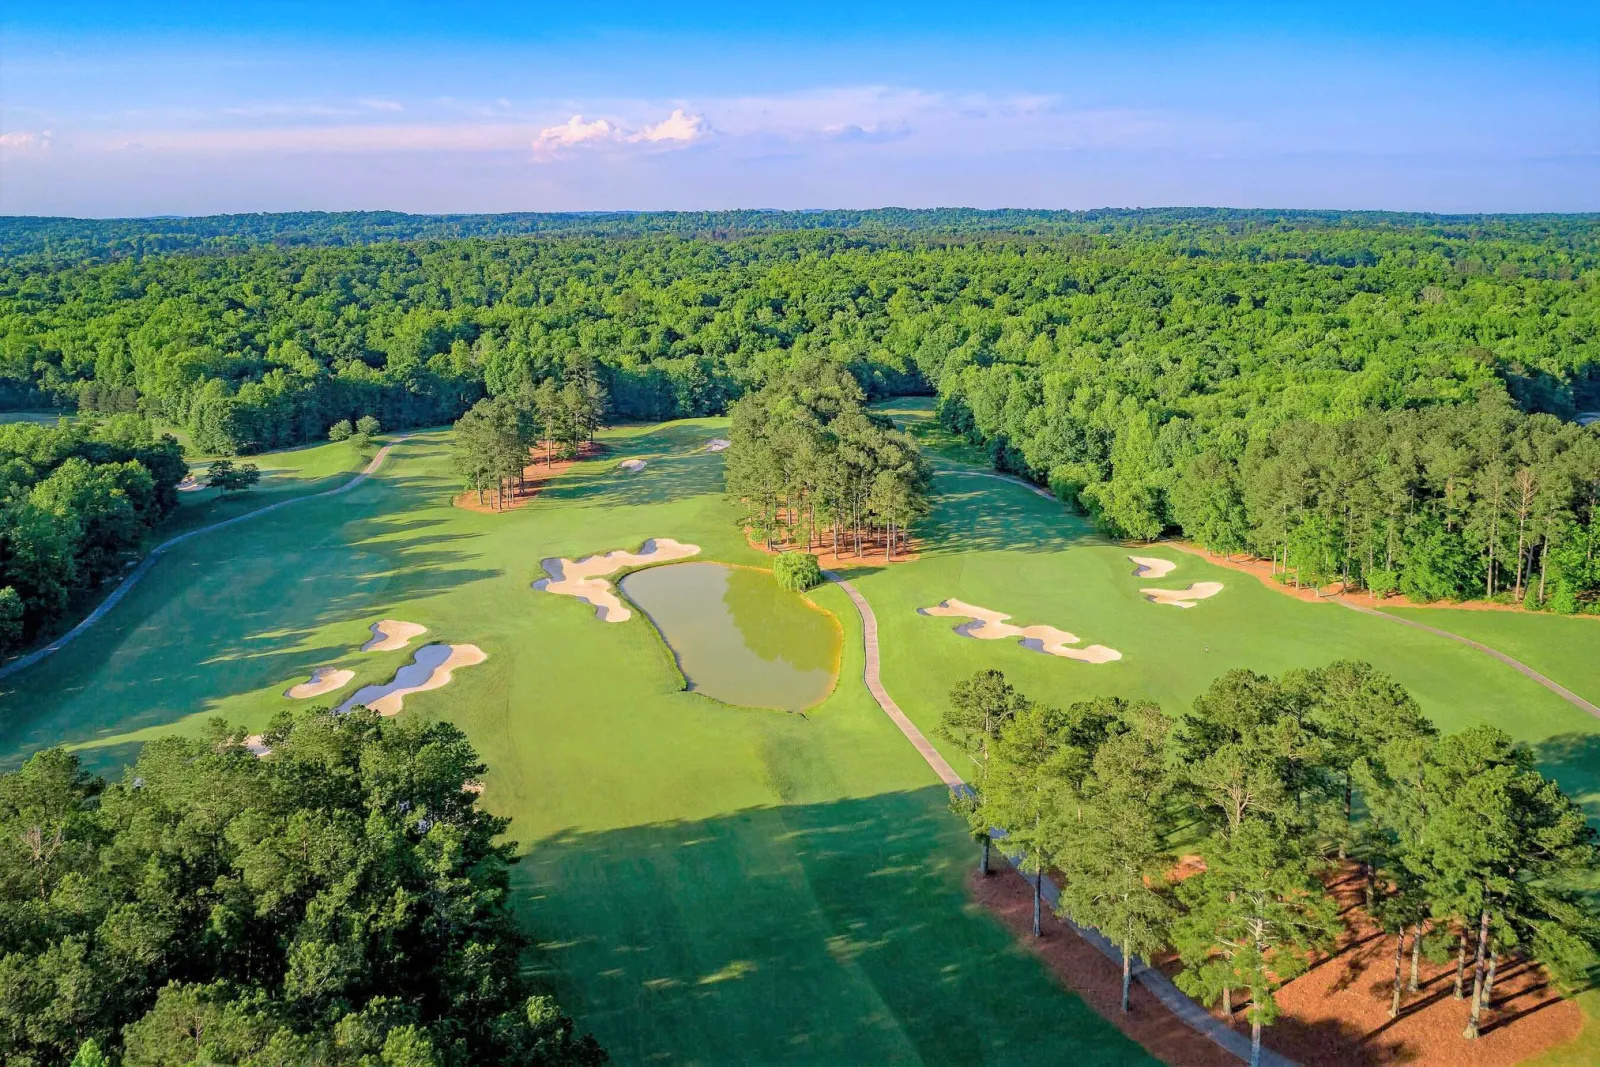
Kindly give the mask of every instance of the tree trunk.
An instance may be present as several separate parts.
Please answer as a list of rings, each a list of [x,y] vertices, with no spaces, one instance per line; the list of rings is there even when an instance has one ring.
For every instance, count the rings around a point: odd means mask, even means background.
[[[991,842],[989,837],[985,836],[982,841],[981,846],[981,855],[979,871],[982,876],[986,876],[990,875],[990,856]]]
[[[1402,924],[1398,932],[1394,962],[1394,973],[1392,999],[1389,1017],[1394,1020],[1400,1012],[1402,993],[1402,971],[1405,937],[1405,928]]]
[[[1234,1013],[1232,1004],[1231,987],[1225,986],[1222,991],[1223,1009],[1226,1020],[1230,1028],[1232,1027]]]
[[[1419,975],[1420,949],[1422,936],[1421,922],[1413,924],[1412,947],[1412,953],[1408,986],[1408,992],[1414,993],[1419,991]]]
[[[1259,1017],[1254,1017],[1251,1023],[1251,1044],[1250,1067],[1259,1067],[1260,1062],[1262,1025]]]
[[[1498,953],[1497,949],[1491,949],[1489,956],[1487,972],[1483,991],[1481,999],[1482,1007],[1486,1010],[1492,1007],[1492,993],[1497,967]]]
[[[1485,973],[1485,955],[1489,934],[1490,914],[1487,908],[1481,912],[1478,942],[1474,965],[1474,979],[1471,1014],[1464,1036],[1469,1039],[1476,1039],[1479,1035],[1479,1029]]]
[[[1467,939],[1468,935],[1464,927],[1459,933],[1457,963],[1453,994],[1455,999],[1459,1000],[1464,998],[1463,986]]]
[[[1041,916],[1042,888],[1042,863],[1041,868],[1035,875],[1033,903],[1033,937],[1042,937]]]
[[[1547,560],[1549,539],[1548,524],[1545,534],[1541,541],[1540,556],[1539,600],[1542,606],[1545,599]]]
[[[1131,946],[1125,941],[1122,947],[1122,977],[1121,1010],[1126,1015],[1130,1010],[1131,953]]]

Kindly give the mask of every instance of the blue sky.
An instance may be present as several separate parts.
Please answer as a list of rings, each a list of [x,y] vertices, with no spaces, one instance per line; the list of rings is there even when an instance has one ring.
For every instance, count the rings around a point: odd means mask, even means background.
[[[865,3],[504,4],[306,3],[16,3],[0,11],[0,213],[104,216],[346,208],[472,211],[759,207],[1212,205],[1477,211],[1600,210],[1600,5],[1559,3],[1121,4],[902,4],[880,9]]]

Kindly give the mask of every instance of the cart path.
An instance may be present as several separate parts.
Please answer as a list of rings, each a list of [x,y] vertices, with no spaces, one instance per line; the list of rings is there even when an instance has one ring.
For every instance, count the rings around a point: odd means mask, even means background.
[[[294,497],[174,536],[154,547],[99,605],[73,628],[49,644],[0,667],[0,680],[21,671],[39,662],[70,643],[100,620],[124,598],[167,551],[195,537],[238,524],[307,500],[338,495],[354,489],[378,470],[392,449],[411,435],[404,435],[383,446],[366,466],[347,482],[328,490]]]
[[[877,621],[868,600],[848,581],[833,571],[823,570],[823,575],[842,589],[854,604],[863,623],[864,661],[863,679],[875,700],[946,786],[955,791],[965,791],[969,788],[915,724],[911,722],[882,686]],[[1246,1063],[1250,1056],[1250,1038],[1214,1018],[1208,1011],[1180,991],[1163,973],[1150,968],[1136,956],[1132,962],[1132,975],[1179,1020]],[[1096,930],[1067,922],[1085,940],[1120,967],[1122,960],[1121,952]],[[1294,1061],[1263,1047],[1260,1062],[1267,1067],[1300,1067]],[[1054,908],[1060,892],[1049,878],[1041,880],[1041,894]],[[987,475],[1010,481],[1006,475]],[[994,837],[1003,838],[1003,832],[995,830]],[[1019,860],[1008,857],[1015,866]]]
[[[1386,619],[1400,624],[1419,629],[1473,648],[1504,663],[1529,678],[1591,715],[1600,718],[1600,708],[1572,691],[1520,661],[1490,646],[1460,635],[1417,621],[1337,599],[1342,606],[1363,614]]]

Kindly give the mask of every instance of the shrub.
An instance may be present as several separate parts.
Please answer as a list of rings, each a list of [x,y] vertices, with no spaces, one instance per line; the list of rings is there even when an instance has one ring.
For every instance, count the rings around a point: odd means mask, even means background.
[[[369,414],[359,418],[355,425],[356,433],[369,438],[375,436],[381,432],[382,428],[380,420]]]
[[[801,552],[784,552],[776,558],[773,569],[774,576],[781,588],[791,591],[800,592],[813,588],[822,583],[823,575],[815,557],[809,553]]]
[[[328,434],[329,440],[333,442],[341,442],[350,438],[355,431],[349,419],[342,419],[330,428]]]
[[[1394,569],[1374,568],[1366,573],[1365,579],[1368,590],[1376,597],[1381,599],[1393,595],[1399,588],[1398,572]]]

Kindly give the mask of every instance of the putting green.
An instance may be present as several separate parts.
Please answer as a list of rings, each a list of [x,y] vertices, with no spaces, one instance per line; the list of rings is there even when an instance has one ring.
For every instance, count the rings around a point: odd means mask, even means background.
[[[731,707],[684,691],[669,653],[643,614],[609,625],[582,601],[532,592],[543,557],[575,558],[666,536],[702,546],[698,559],[761,566],[766,559],[743,542],[721,490],[722,458],[702,451],[726,421],[690,420],[607,432],[611,455],[576,466],[529,506],[498,515],[453,509],[447,433],[433,431],[400,444],[379,473],[345,495],[316,498],[176,549],[96,628],[50,659],[0,684],[0,757],[9,765],[43,744],[73,742],[95,767],[115,768],[138,742],[168,730],[199,730],[215,714],[257,730],[291,702],[280,694],[321,666],[356,673],[327,703],[393,675],[413,650],[360,653],[370,623],[386,617],[427,626],[426,641],[477,644],[489,657],[440,689],[408,696],[403,714],[456,721],[489,762],[484,804],[511,817],[526,854],[515,881],[541,947],[534,962],[569,1007],[624,1063],[663,1058],[693,1062],[1141,1062],[1140,1051],[1068,993],[965,897],[961,882],[974,854],[931,773],[861,686],[860,622],[842,591],[828,585],[812,595],[844,628],[838,687],[805,717]],[[1592,803],[1597,797],[1596,722],[1506,666],[1446,640],[1330,605],[1304,604],[1187,555],[1164,581],[1135,578],[1125,549],[1104,542],[1054,502],[941,458],[937,501],[919,561],[844,569],[877,610],[886,687],[928,733],[952,683],[979,668],[999,667],[1034,697],[1061,702],[1096,693],[1152,696],[1176,714],[1219,672],[1236,665],[1274,672],[1345,656],[1367,658],[1399,677],[1444,728],[1491,720],[1535,744],[1549,769]],[[954,634],[948,621],[915,610],[951,596],[1121,650],[1121,661],[1087,664]],[[1221,580],[1224,591],[1188,610],[1150,604],[1137,590]],[[619,454],[650,461],[637,475],[616,469]],[[1539,668],[1581,691],[1555,662]]]

